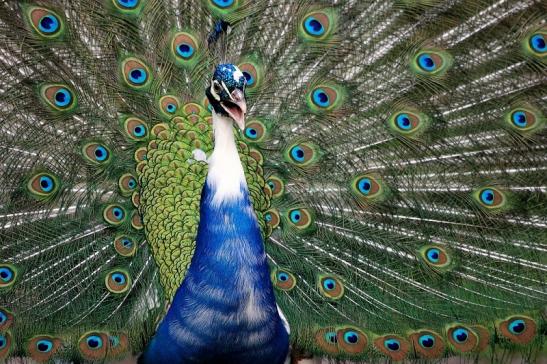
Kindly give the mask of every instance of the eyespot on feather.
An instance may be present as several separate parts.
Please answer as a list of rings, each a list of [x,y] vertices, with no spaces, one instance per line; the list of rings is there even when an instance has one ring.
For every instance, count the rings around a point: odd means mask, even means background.
[[[378,202],[384,200],[387,195],[387,190],[383,182],[380,177],[372,174],[366,173],[356,175],[351,181],[350,184],[350,190],[359,202],[373,203]]]
[[[428,265],[432,268],[439,270],[443,270],[447,268],[452,264],[452,260],[448,252],[443,248],[439,246],[430,245],[426,245],[419,250],[419,254],[421,259]]]
[[[103,213],[103,217],[106,222],[111,225],[116,226],[120,225],[125,221],[127,214],[126,210],[122,206],[115,204],[110,204],[104,208]]]
[[[14,265],[6,263],[0,263],[0,289],[5,288],[11,287],[16,281],[18,276],[18,272],[16,267]]]
[[[148,139],[148,127],[146,123],[142,120],[138,118],[134,117],[129,117],[124,119],[123,124],[124,131],[127,137],[132,140],[137,141],[142,141]]]
[[[529,343],[535,338],[537,329],[537,325],[534,319],[527,316],[521,315],[517,315],[509,317],[505,320],[498,323],[498,329],[503,337],[507,338],[512,342],[516,344],[524,345]]]
[[[27,348],[27,352],[31,358],[39,362],[46,362],[52,358],[59,350],[61,346],[62,342],[60,338],[44,335],[35,336],[28,341]]]
[[[273,283],[276,288],[285,291],[289,291],[293,289],[296,285],[296,279],[294,275],[288,271],[283,269],[274,269],[271,274],[271,278]]]
[[[253,120],[248,123],[247,124],[243,132],[243,137],[250,142],[261,142],[265,137],[267,133],[267,128],[261,121],[257,120]]]
[[[479,342],[479,338],[477,334],[470,327],[460,324],[453,324],[447,328],[447,337],[448,341],[453,349],[460,352],[465,353],[475,351],[477,347]]]
[[[426,131],[430,124],[430,120],[428,116],[416,110],[407,109],[403,109],[392,114],[388,120],[388,127],[394,134],[404,136],[402,137],[414,138],[421,135]]]
[[[175,63],[180,66],[186,67],[190,67],[195,65],[198,58],[199,46],[197,40],[195,36],[187,32],[178,32],[173,34],[171,42],[170,52]]]
[[[135,240],[131,237],[124,235],[117,235],[114,241],[114,247],[117,253],[124,257],[128,257],[132,256],[136,253],[137,247]]]
[[[289,226],[292,226],[296,228],[301,231],[306,231],[313,226],[314,222],[314,217],[310,209],[302,208],[294,208],[289,210],[288,210],[284,216]]]
[[[180,106],[180,101],[177,97],[170,95],[165,95],[167,96],[162,96],[159,100],[159,107],[162,114],[165,118],[169,120],[178,113]]]
[[[266,222],[266,224],[270,226],[272,230],[278,227],[280,223],[280,218],[278,210],[274,208],[267,210],[264,214],[264,218]]]
[[[299,37],[305,42],[327,42],[331,39],[337,25],[338,19],[338,14],[332,9],[322,9],[320,10],[316,10],[306,13],[301,19],[299,27]]]
[[[46,172],[40,172],[35,174],[28,179],[27,185],[27,189],[30,193],[35,199],[42,200],[50,197],[55,195],[58,191],[60,187],[60,182],[58,178],[54,175],[50,173]]]
[[[114,269],[107,274],[105,278],[105,284],[107,289],[111,292],[115,294],[119,294],[123,293],[127,291],[131,285],[131,279],[129,274],[127,271],[120,269]]]
[[[134,229],[138,230],[142,230],[144,226],[142,220],[142,218],[138,210],[134,210],[132,213],[131,220],[131,225]]]
[[[544,124],[545,120],[540,110],[528,104],[521,104],[512,109],[504,115],[504,121],[509,130],[512,130],[520,134],[531,134],[541,130]]]
[[[392,334],[388,334],[376,338],[373,343],[374,347],[382,353],[387,356],[392,360],[397,361],[401,361],[405,359],[410,349],[410,344],[407,340],[400,336]]]
[[[77,104],[77,99],[73,90],[69,86],[62,84],[43,84],[40,88],[40,94],[42,99],[51,110],[55,112],[68,112],[74,110]]]
[[[322,328],[317,330],[315,334],[315,341],[318,346],[326,352],[332,354],[336,354],[339,352],[337,334],[335,328]]]
[[[83,357],[87,359],[94,360],[100,360],[105,358],[107,352],[108,334],[101,332],[88,332],[82,336],[79,340],[78,348]]]
[[[129,347],[129,340],[127,335],[123,333],[119,333],[115,334],[110,334],[108,337],[109,346],[108,355],[110,357],[118,357],[127,352]]]
[[[85,144],[82,149],[82,153],[85,159],[92,164],[99,165],[105,165],[109,163],[111,158],[111,154],[109,149],[104,145],[98,142],[90,142]]]
[[[411,63],[411,69],[417,74],[425,76],[443,76],[449,70],[453,63],[453,58],[450,53],[441,50],[423,49],[415,54]]]
[[[524,54],[533,58],[536,58],[540,60],[544,60],[547,54],[547,46],[546,42],[547,36],[547,28],[540,28],[527,33],[525,37],[522,40],[522,47]]]
[[[483,209],[488,210],[501,210],[507,207],[507,198],[504,192],[494,187],[487,186],[479,189],[474,192],[473,196],[475,200]]]
[[[285,159],[292,164],[303,168],[311,166],[317,162],[320,157],[318,148],[314,144],[306,142],[291,144],[284,152]]]
[[[321,294],[325,297],[333,300],[337,300],[343,297],[344,293],[344,285],[338,277],[332,275],[324,274],[320,274],[317,278],[317,286]]]
[[[9,329],[12,325],[14,321],[14,317],[13,313],[8,310],[4,308],[0,308],[0,332],[4,332]],[[0,280],[1,282],[1,277]]]
[[[346,353],[355,355],[356,354],[361,354],[366,350],[368,342],[368,338],[364,332],[354,327],[345,327],[337,330],[337,341],[339,349],[344,351]]]
[[[135,90],[144,90],[148,89],[150,85],[152,80],[152,76],[149,67],[145,63],[138,59],[132,57],[128,57],[121,62],[121,70],[122,78],[125,84],[129,87]]]
[[[65,26],[64,19],[61,18],[58,13],[50,9],[40,7],[30,6],[25,9],[28,23],[35,34],[36,34],[43,39],[56,39],[61,38],[65,31]]]
[[[321,84],[314,86],[307,95],[307,103],[310,111],[317,114],[321,114],[333,111],[340,108],[346,99],[346,91],[340,86],[332,84]]]
[[[4,359],[5,358],[9,355],[12,348],[12,337],[9,331],[5,331],[7,332],[0,332],[0,359]]]
[[[421,330],[410,334],[409,338],[412,343],[415,350],[417,354],[421,357],[429,359],[438,358],[442,356],[445,350],[445,345],[440,335],[432,331],[428,330]]]
[[[284,181],[280,178],[276,176],[272,175],[267,179],[266,184],[268,185],[272,192],[272,197],[276,198],[280,197],[284,194],[285,190],[285,185]]]

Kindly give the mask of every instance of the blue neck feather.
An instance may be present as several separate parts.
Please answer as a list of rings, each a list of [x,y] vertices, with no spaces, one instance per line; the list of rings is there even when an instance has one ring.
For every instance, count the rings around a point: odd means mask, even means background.
[[[202,193],[196,248],[190,267],[174,298],[172,305],[158,328],[155,336],[140,359],[144,363],[283,363],[288,351],[288,334],[278,313],[259,227],[245,185],[241,185],[242,197],[221,204],[213,203],[214,188],[207,182]]]

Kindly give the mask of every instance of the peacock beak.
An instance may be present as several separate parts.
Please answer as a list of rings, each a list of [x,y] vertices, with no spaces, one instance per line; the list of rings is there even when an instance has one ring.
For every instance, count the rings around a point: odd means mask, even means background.
[[[243,92],[239,89],[235,89],[230,96],[230,100],[225,101],[221,102],[221,105],[224,109],[232,118],[240,129],[244,131],[245,125],[245,115],[247,110],[245,97]]]

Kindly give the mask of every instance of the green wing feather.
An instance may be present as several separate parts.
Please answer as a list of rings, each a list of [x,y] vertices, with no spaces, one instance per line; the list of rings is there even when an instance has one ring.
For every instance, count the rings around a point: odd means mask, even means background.
[[[249,120],[243,133],[237,132],[238,147],[255,209],[264,235],[278,304],[290,322],[293,351],[356,361],[434,359],[458,355],[471,362],[479,355],[500,363],[517,354],[532,363],[543,348],[545,302],[546,153],[544,92],[545,58],[545,27],[540,3],[511,1],[500,7],[489,2],[396,1],[314,2],[281,0],[273,2],[238,0],[226,8],[211,0],[139,0],[129,7],[115,0],[67,1],[4,2],[0,6],[0,146],[3,157],[0,190],[0,357],[29,356],[36,360],[109,361],[142,351],[186,272],[194,249],[201,189],[207,172],[206,156],[213,150],[211,116],[203,92],[215,64],[226,61],[238,64],[248,77]],[[225,49],[214,53],[207,48],[207,36],[219,17],[231,23]]]

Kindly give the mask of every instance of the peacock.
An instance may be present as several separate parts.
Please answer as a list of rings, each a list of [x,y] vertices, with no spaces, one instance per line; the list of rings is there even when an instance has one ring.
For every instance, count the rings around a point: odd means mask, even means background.
[[[115,363],[130,357],[141,363],[283,364],[314,356],[334,362],[444,362],[456,356],[460,362],[533,363],[543,360],[547,323],[547,135],[546,130],[547,32],[546,5],[538,0],[7,0],[0,2],[0,149],[3,156],[0,181],[0,362],[20,358],[34,362],[77,363]]]

